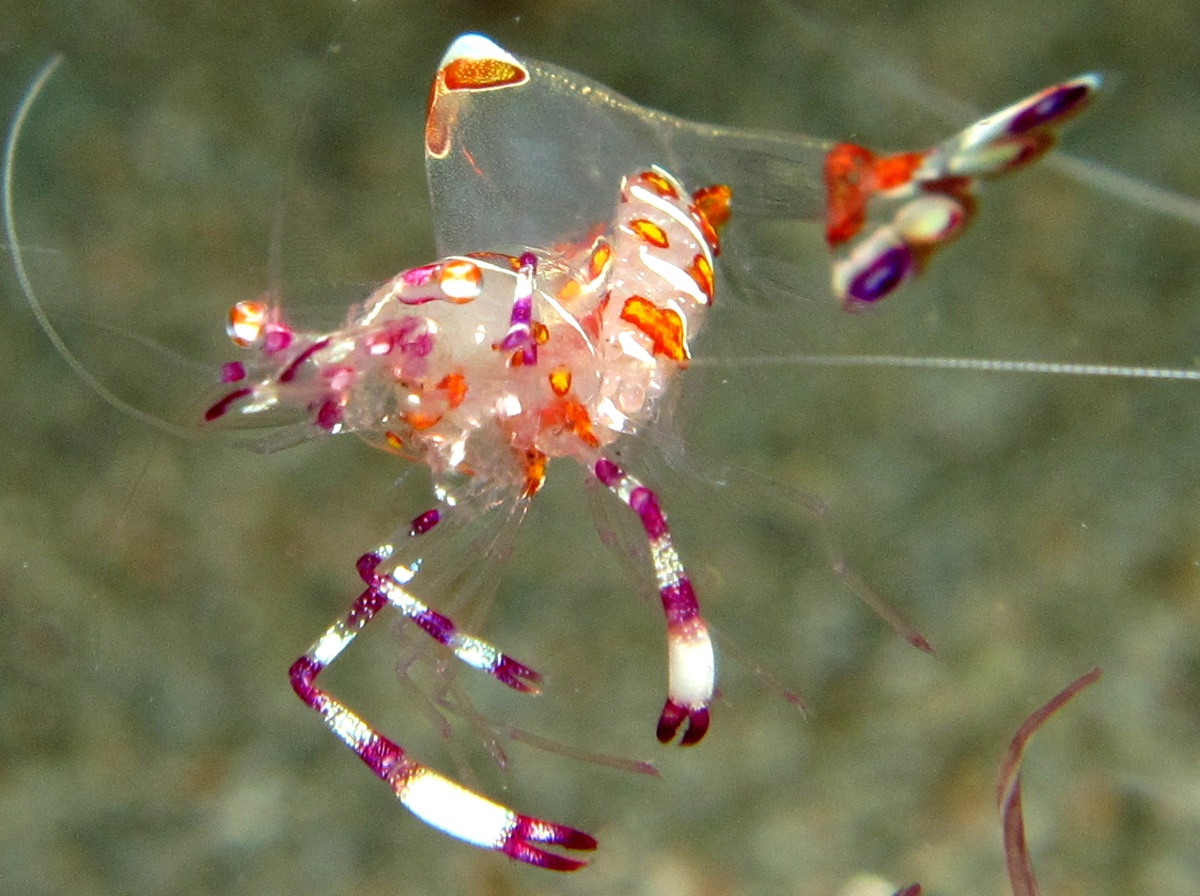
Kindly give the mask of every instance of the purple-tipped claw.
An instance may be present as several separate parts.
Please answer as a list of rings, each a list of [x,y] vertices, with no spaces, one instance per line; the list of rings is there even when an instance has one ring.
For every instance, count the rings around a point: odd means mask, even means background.
[[[1009,133],[1016,135],[1053,123],[1057,126],[1080,111],[1094,96],[1101,80],[1095,75],[1086,75],[1079,78],[1051,87],[1032,97],[1021,107],[1016,110],[1008,127]]]
[[[853,311],[872,304],[889,295],[914,269],[914,262],[911,248],[903,242],[890,246],[852,273],[843,298],[845,309]]]
[[[538,672],[506,655],[502,654],[490,674],[497,680],[520,692],[534,694],[540,693],[541,676]]]
[[[699,742],[705,735],[709,726],[710,716],[708,706],[691,709],[668,698],[665,703],[658,723],[656,735],[660,743],[666,744],[672,741],[686,719],[688,724],[679,742],[680,746],[688,746]]]
[[[502,846],[501,851],[512,858],[545,869],[559,871],[574,871],[586,865],[586,861],[572,858],[549,852],[532,844],[539,843],[555,844],[569,850],[592,851],[597,848],[597,841],[585,832],[560,824],[544,821],[519,814],[515,826]]]

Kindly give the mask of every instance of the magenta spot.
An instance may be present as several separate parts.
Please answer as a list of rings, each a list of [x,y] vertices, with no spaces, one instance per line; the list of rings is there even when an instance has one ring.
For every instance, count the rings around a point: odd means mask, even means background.
[[[399,301],[403,304],[412,306],[424,304],[438,300],[438,296],[433,295],[423,295],[425,296],[410,297],[400,297]]]
[[[1019,135],[1032,129],[1040,127],[1057,119],[1063,119],[1075,113],[1080,105],[1090,98],[1092,90],[1088,83],[1077,83],[1052,88],[1014,116],[1008,128],[1010,134]]]
[[[310,706],[314,706],[321,695],[314,683],[323,666],[314,659],[306,655],[295,661],[288,672],[293,689],[302,700]]]
[[[605,458],[601,458],[595,463],[594,472],[600,482],[607,487],[614,488],[620,481],[623,477],[623,471],[613,462]]]
[[[374,552],[371,552],[361,555],[356,562],[356,570],[365,583],[369,585],[373,584],[376,577],[376,571],[383,558]]]
[[[379,734],[372,732],[372,736],[355,750],[364,763],[380,778],[386,781],[394,779],[397,775],[406,776],[412,773],[412,763],[405,759],[403,748]]]
[[[243,380],[246,376],[244,365],[240,362],[235,361],[227,363],[221,366],[220,382],[225,383],[231,383]]]
[[[445,646],[449,643],[455,632],[455,626],[450,619],[432,610],[428,609],[411,617],[416,624],[437,641]]]
[[[338,365],[329,365],[321,369],[320,376],[328,382],[329,388],[333,391],[340,393],[348,391],[353,385],[356,378],[356,372],[354,368],[347,365],[342,364]]]
[[[405,347],[406,350],[411,352],[418,357],[426,357],[432,352],[435,344],[435,340],[432,334],[426,332],[411,340]]]
[[[409,286],[421,286],[431,281],[441,268],[441,263],[433,263],[419,267],[407,270],[400,275],[404,283]]]
[[[432,529],[440,520],[440,511],[436,508],[432,508],[424,512],[413,519],[410,526],[410,535],[420,535],[425,533]]]
[[[427,319],[420,316],[407,316],[392,324],[385,332],[393,347],[417,357],[425,357],[431,353],[435,344],[435,339],[428,329]]]
[[[855,304],[862,305],[871,304],[889,295],[913,270],[913,258],[911,250],[906,244],[892,246],[880,255],[868,266],[852,279],[847,290],[847,305],[852,311]]]
[[[632,491],[628,504],[638,515],[649,538],[654,541],[666,535],[668,531],[665,517],[662,512],[655,495],[650,489],[640,486]]]
[[[535,271],[537,266],[537,258],[535,254],[531,252],[524,252],[519,259],[519,264],[521,268],[528,268]]]
[[[315,421],[318,427],[327,431],[332,431],[342,420],[342,408],[339,402],[334,399],[328,399],[322,402],[316,414]]]
[[[283,383],[290,382],[295,376],[300,366],[317,352],[326,347],[329,343],[329,339],[322,339],[309,346],[302,351],[287,365],[279,376],[279,382]]]
[[[264,332],[262,350],[264,354],[272,354],[284,350],[291,344],[293,334],[289,329],[282,327],[269,325]]]
[[[690,623],[699,617],[699,605],[693,588],[686,577],[680,576],[675,582],[662,588],[660,594],[668,629],[676,629],[685,624]]]
[[[224,397],[207,409],[204,415],[204,421],[209,422],[217,419],[226,413],[231,405],[242,398],[252,394],[253,390],[249,388],[242,388],[233,391]]]
[[[360,628],[370,621],[373,617],[386,603],[386,594],[372,586],[366,590],[358,597],[348,613],[345,621],[346,625],[354,629]]]

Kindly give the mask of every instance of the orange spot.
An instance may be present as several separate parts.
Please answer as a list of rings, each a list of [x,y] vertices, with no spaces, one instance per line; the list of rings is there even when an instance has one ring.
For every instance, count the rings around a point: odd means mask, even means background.
[[[715,184],[699,189],[693,193],[693,201],[697,210],[707,221],[714,230],[718,230],[729,220],[732,195],[732,190],[725,184]]]
[[[398,451],[402,451],[404,447],[403,441],[399,435],[390,430],[385,432],[385,441],[389,448]]]
[[[591,447],[599,447],[599,441],[594,432],[589,414],[583,404],[577,401],[567,401],[565,409],[567,422],[571,432]]]
[[[403,414],[403,419],[413,430],[422,431],[431,428],[441,421],[443,415],[419,411],[410,411]]]
[[[540,421],[542,429],[569,432],[591,447],[599,447],[599,440],[595,434],[587,409],[580,401],[572,399],[563,399],[543,408],[540,414]]]
[[[550,333],[548,328],[539,321],[533,321],[530,325],[530,330],[532,338],[537,345],[543,345],[550,339]]]
[[[446,391],[450,408],[457,408],[462,402],[468,391],[467,379],[463,374],[456,372],[447,375],[438,382],[435,388]]]
[[[246,300],[233,305],[228,314],[227,332],[233,342],[242,347],[248,347],[257,342],[264,328],[268,314],[268,306],[260,302]]]
[[[873,191],[887,190],[903,185],[909,181],[924,159],[924,153],[911,152],[892,155],[876,160],[872,170],[872,185]]]
[[[713,255],[720,255],[719,229],[729,220],[732,193],[728,185],[716,184],[696,191],[693,195],[694,204],[689,209]]]
[[[525,478],[525,485],[523,491],[524,497],[532,497],[544,485],[547,459],[545,454],[535,449],[531,449],[526,452],[524,460]]]
[[[646,184],[660,196],[675,199],[679,198],[678,192],[670,180],[657,171],[645,171],[640,174],[640,178],[646,182]]]
[[[663,355],[675,361],[683,361],[691,357],[684,340],[684,322],[678,313],[671,309],[661,309],[642,296],[635,295],[627,299],[621,311],[621,319],[633,325],[653,341],[653,353]]]
[[[588,268],[588,282],[593,282],[600,278],[606,271],[612,259],[613,251],[611,246],[605,241],[599,241],[589,259]]]
[[[834,247],[854,237],[865,223],[867,204],[873,193],[893,189],[908,183],[924,159],[925,153],[904,153],[878,158],[868,149],[854,144],[838,144],[827,153],[824,166],[827,201],[826,218],[826,238],[830,246]]]
[[[714,296],[714,275],[712,267],[707,257],[699,253],[694,256],[692,264],[686,271],[696,283],[701,292],[707,297],[707,304],[711,304]]]
[[[850,239],[860,231],[865,221],[867,199],[871,190],[869,173],[875,159],[874,154],[860,145],[843,143],[835,146],[826,154],[824,165],[824,176],[826,188],[826,238],[829,245],[834,247]]]
[[[460,259],[446,262],[442,267],[439,274],[439,285],[447,300],[456,304],[465,304],[476,298],[481,293],[483,274],[478,265],[468,260]]]
[[[469,257],[492,263],[500,267],[509,267],[514,273],[520,270],[520,260],[515,256],[503,253],[488,251],[478,251],[466,253]]]
[[[572,380],[572,374],[568,368],[560,366],[555,368],[548,376],[551,389],[556,396],[561,397],[565,396],[570,391]]]
[[[661,249],[669,248],[669,241],[664,230],[654,223],[646,219],[635,219],[629,223],[629,230],[646,243]]]
[[[457,105],[446,101],[443,80],[440,73],[432,83],[427,102],[427,114],[425,126],[425,141],[426,153],[432,158],[442,159],[448,156],[451,144],[451,136],[457,117]]]
[[[582,288],[576,280],[569,280],[559,290],[557,296],[560,300],[566,303],[572,302],[578,299],[582,292]]]
[[[509,61],[485,58],[460,58],[451,61],[438,73],[449,90],[488,90],[518,85],[526,82],[529,78],[529,71]]]

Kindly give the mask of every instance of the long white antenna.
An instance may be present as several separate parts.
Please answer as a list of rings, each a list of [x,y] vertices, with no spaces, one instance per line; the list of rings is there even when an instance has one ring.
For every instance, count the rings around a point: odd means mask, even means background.
[[[704,357],[694,359],[690,364],[697,366],[738,368],[761,367],[879,367],[971,371],[1000,373],[1046,374],[1134,379],[1151,379],[1185,381],[1200,381],[1200,370],[1194,369],[1027,360],[1012,360],[977,358],[921,357],[875,355],[846,355],[798,354],[794,355],[772,355],[731,359]]]
[[[25,265],[16,228],[13,200],[13,185],[16,150],[19,138],[27,118],[42,90],[63,60],[63,56],[59,54],[54,56],[42,67],[28,87],[16,111],[5,140],[3,167],[3,218],[7,246],[21,290],[35,318],[54,347],[76,374],[104,400],[117,409],[155,428],[173,435],[194,438],[199,435],[196,431],[156,417],[122,399],[96,378],[67,345],[45,311],[35,293]]]

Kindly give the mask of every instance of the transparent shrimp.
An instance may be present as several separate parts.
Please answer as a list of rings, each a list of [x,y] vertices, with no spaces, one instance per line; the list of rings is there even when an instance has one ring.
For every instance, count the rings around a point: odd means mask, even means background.
[[[1117,830],[1158,844],[1138,871],[1097,870],[1074,851],[1054,861],[1093,893],[1151,874],[1162,892],[1188,892],[1169,883],[1188,831],[1186,746],[1155,707],[1168,708],[1188,687],[1185,669],[1148,645],[1171,643],[1186,656],[1188,625],[1169,625],[1188,604],[1191,442],[1188,386],[1084,383],[1066,377],[998,379],[956,372],[888,374],[803,368],[798,356],[829,351],[1186,365],[1193,353],[1191,231],[1046,169],[986,191],[978,225],[877,315],[841,316],[829,291],[818,226],[802,238],[754,228],[771,246],[717,303],[708,334],[735,308],[745,330],[698,351],[679,399],[688,457],[758,468],[782,485],[764,499],[757,488],[720,488],[666,471],[663,493],[707,609],[786,680],[802,683],[815,710],[807,726],[786,726],[775,707],[752,702],[752,688],[731,663],[721,667],[726,697],[705,743],[690,755],[665,760],[667,775],[648,790],[674,800],[701,776],[726,824],[659,816],[660,828],[647,833],[646,781],[630,786],[589,769],[567,772],[580,793],[563,792],[538,760],[513,763],[506,800],[602,834],[605,852],[628,860],[630,891],[660,868],[696,878],[834,892],[851,870],[872,866],[963,892],[997,872],[990,814],[958,802],[963,780],[993,761],[974,761],[970,743],[994,743],[1022,694],[1036,693],[1078,661],[1138,672],[1138,689],[1155,696],[1134,708],[1122,697],[1104,706],[1110,749],[1089,793],[1148,809],[1130,831],[1097,822],[1086,842],[1115,847]],[[34,119],[18,176],[20,227],[58,322],[103,321],[217,359],[223,354],[211,321],[232,300],[278,283],[297,319],[332,325],[374,282],[439,255],[425,219],[417,146],[423,97],[410,96],[452,36],[465,28],[482,29],[521,54],[556,60],[655,108],[757,128],[799,129],[885,147],[926,146],[1023,92],[1097,65],[1124,75],[1106,103],[1071,133],[1071,149],[1187,191],[1191,185],[1179,147],[1188,144],[1188,105],[1172,90],[1167,46],[1179,27],[1154,16],[1128,23],[1126,46],[1119,54],[1100,44],[1106,26],[1043,24],[1044,34],[1014,9],[968,27],[950,9],[855,25],[857,36],[822,54],[770,4],[743,11],[751,36],[691,10],[692,52],[669,55],[615,2],[547,36],[534,29],[549,19],[530,6],[520,26],[405,10],[404,37],[370,10],[343,40],[328,81],[346,103],[317,106],[318,140],[289,178],[281,283],[262,271],[275,186],[254,181],[292,155],[291,120],[299,108],[284,94],[302,79],[278,78],[250,112],[214,129],[231,140],[220,174],[162,164],[206,132],[200,116],[160,99],[183,142],[152,143],[162,116],[137,115],[131,154],[91,141],[102,158],[156,160],[159,180],[108,164],[108,181],[98,177],[74,196],[113,211],[111,241],[92,231],[84,208],[52,190],[38,197],[38,155],[57,165],[64,136],[94,117]],[[396,462],[346,448],[266,460],[165,444],[131,512],[118,513],[147,457],[145,430],[96,408],[34,351],[26,372],[55,384],[51,408],[42,391],[13,393],[20,420],[42,407],[49,432],[86,432],[70,464],[41,448],[32,431],[11,438],[39,477],[41,502],[68,525],[47,529],[41,552],[21,540],[33,573],[15,573],[24,594],[62,591],[45,585],[63,576],[94,595],[90,634],[66,638],[65,654],[96,677],[59,699],[43,701],[50,719],[84,718],[112,744],[121,714],[88,713],[101,681],[134,705],[174,712],[188,723],[186,742],[148,710],[136,748],[145,776],[123,775],[96,751],[71,750],[96,782],[117,781],[127,789],[118,803],[106,791],[79,789],[70,809],[123,856],[140,854],[128,833],[96,822],[115,804],[137,819],[154,818],[154,807],[211,812],[212,826],[182,823],[163,836],[259,879],[313,884],[318,856],[344,885],[362,875],[479,888],[468,853],[399,827],[394,808],[350,767],[344,785],[324,786],[343,772],[299,707],[269,704],[280,669],[309,637],[312,620],[338,611],[346,559],[387,531],[402,504],[422,505],[381,491]],[[538,702],[478,687],[488,709],[569,741],[587,739],[596,717],[617,750],[644,739],[647,716],[657,712],[660,622],[633,603],[625,613],[591,610],[593,591],[611,595],[630,589],[594,557],[576,499],[548,479],[513,568],[530,571],[516,587],[539,603],[497,602],[485,629],[474,628],[546,676]],[[789,487],[818,490],[836,517],[835,528],[855,566],[921,625],[940,648],[940,660],[922,666],[837,596],[811,534],[788,511]],[[385,660],[356,665],[340,688],[356,704],[381,696],[380,724],[442,769],[437,741],[423,742],[419,724],[388,717],[395,682]],[[913,62],[924,80],[978,104],[973,112],[913,112],[901,78],[870,79],[870,66]],[[232,97],[259,65],[278,75],[282,45],[259,39],[238,70],[225,56],[182,101],[217,83]],[[549,641],[543,626],[564,624],[556,605],[583,607],[572,624],[594,634],[593,675],[606,687],[576,678],[566,637]],[[126,389],[164,358],[146,353],[107,351],[98,339],[87,360]],[[292,811],[291,795],[318,800],[328,838],[286,871],[266,876],[269,859],[297,855],[312,813]],[[119,561],[104,574],[94,529],[125,518],[128,535],[115,537]],[[176,669],[139,704],[138,682],[118,672],[144,656],[144,668]],[[812,266],[800,295],[775,288],[778,258]],[[78,632],[79,620],[61,603],[37,605],[53,632]],[[195,418],[181,397],[194,388],[165,383],[161,406],[176,420]],[[70,61],[46,99],[102,68]],[[307,738],[320,763],[273,748],[277,737]],[[230,663],[266,686],[252,694],[228,690]],[[1033,846],[1055,833],[1035,824],[1040,793],[1027,784]],[[723,100],[725,85],[758,84],[759,99]],[[154,786],[183,764],[190,792]],[[152,224],[178,228],[172,244],[142,238]],[[1048,734],[1046,760],[1079,733]],[[751,415],[738,398],[756,387],[763,399]],[[1156,734],[1156,747],[1139,752],[1133,730]],[[787,358],[769,369],[738,366],[757,357]],[[607,884],[620,876],[614,864],[592,869]],[[50,539],[50,531],[92,533],[92,538]],[[957,859],[948,878],[927,867]],[[166,258],[185,263],[186,276],[170,274]],[[236,866],[220,846],[241,842]],[[1084,620],[1119,621],[1091,632]]]
[[[480,34],[456,38],[441,61],[430,95],[425,150],[441,248],[468,252],[399,273],[351,310],[340,330],[312,334],[292,329],[277,306],[245,300],[232,309],[228,330],[234,342],[262,354],[253,366],[233,361],[222,370],[229,389],[204,414],[209,424],[235,417],[299,417],[266,443],[271,447],[321,435],[353,432],[430,467],[439,504],[413,521],[406,536],[418,538],[450,514],[473,517],[499,502],[527,502],[542,488],[550,459],[575,458],[636,514],[643,527],[667,624],[669,684],[656,735],[662,743],[698,744],[708,730],[715,678],[712,640],[657,493],[613,460],[616,440],[655,426],[671,382],[687,366],[716,289],[714,260],[721,250],[720,231],[732,215],[746,212],[793,220],[814,217],[810,170],[824,169],[826,239],[834,250],[862,237],[834,266],[833,287],[847,309],[876,303],[922,269],[934,252],[960,235],[975,213],[975,181],[1008,173],[1035,161],[1054,145],[1062,125],[1088,105],[1101,81],[1092,74],[1054,85],[981,120],[929,151],[878,155],[860,146],[728,131],[653,112],[561,68],[518,58]],[[379,610],[390,604],[465,662],[518,691],[535,692],[541,676],[422,603],[418,571],[425,558],[393,560],[397,541],[389,541],[358,563],[367,590],[292,668],[293,689],[417,816],[453,836],[544,868],[575,871],[583,862],[544,851],[535,842],[592,850],[596,840],[572,828],[516,814],[464,789],[409,756],[315,682]],[[683,172],[728,172],[730,181],[686,188],[655,159]],[[558,166],[548,164],[537,145],[553,144]],[[908,631],[912,643],[930,652],[924,637]],[[886,201],[891,219],[872,223]]]

